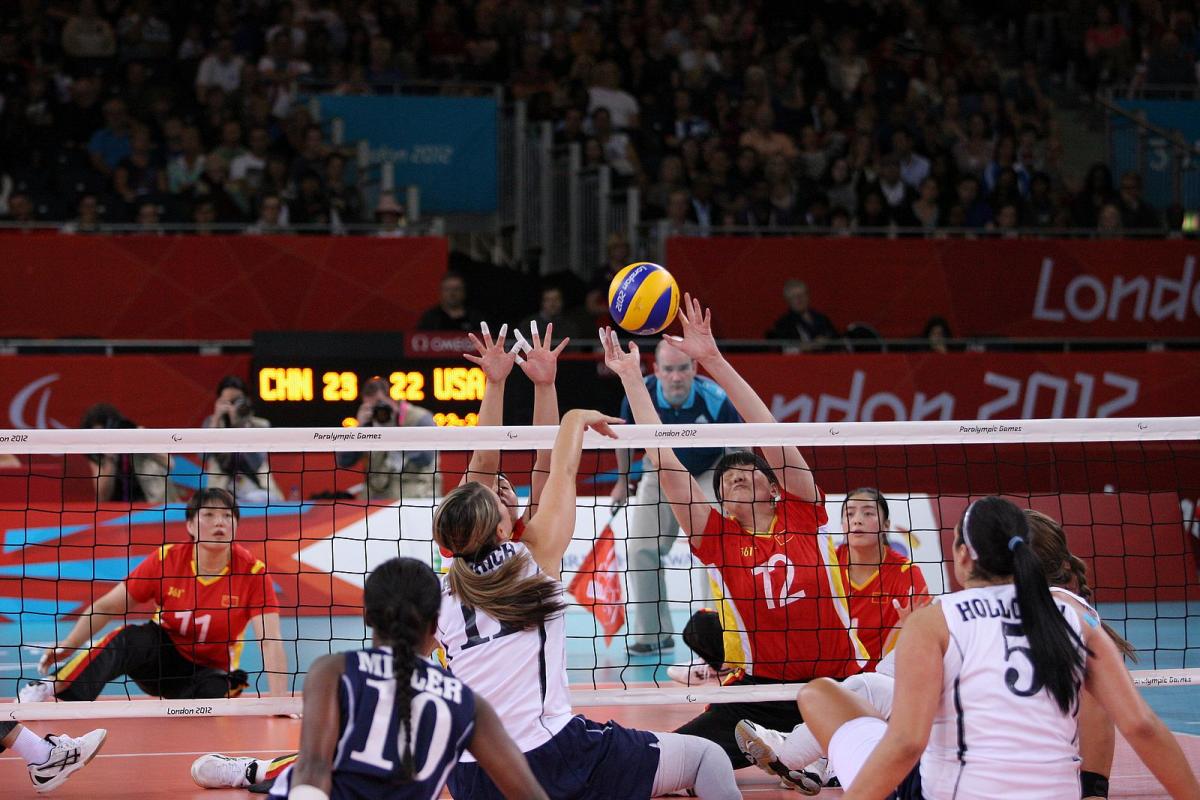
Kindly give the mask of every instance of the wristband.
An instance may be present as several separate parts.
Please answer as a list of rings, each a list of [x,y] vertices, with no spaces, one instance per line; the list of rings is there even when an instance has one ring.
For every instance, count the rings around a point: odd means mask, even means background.
[[[1096,797],[1107,798],[1109,790],[1109,781],[1107,777],[1101,774],[1087,771],[1083,771],[1080,776],[1081,792],[1081,797]]]
[[[324,792],[317,788],[306,784],[292,787],[288,795],[288,800],[329,800],[329,796]]]

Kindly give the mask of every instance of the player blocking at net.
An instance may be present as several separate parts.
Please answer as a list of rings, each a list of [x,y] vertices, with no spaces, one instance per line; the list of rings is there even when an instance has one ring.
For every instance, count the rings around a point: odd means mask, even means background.
[[[474,481],[450,492],[434,514],[434,539],[455,555],[443,584],[443,602],[437,635],[454,675],[491,702],[537,778],[551,796],[583,800],[620,797],[634,800],[689,788],[708,800],[732,800],[741,796],[728,763],[716,746],[696,737],[627,729],[613,722],[602,725],[572,713],[568,691],[564,591],[560,578],[562,559],[575,531],[576,483],[584,431],[590,428],[616,439],[609,425],[621,421],[594,411],[574,410],[564,416],[552,449],[549,474],[537,512],[530,519],[520,542],[512,541],[512,521],[497,493]],[[448,782],[454,800],[490,800],[501,796],[499,786],[466,755]]]
[[[48,680],[32,682],[18,692],[21,702],[95,700],[108,682],[125,675],[149,695],[170,699],[201,699],[237,696],[248,686],[246,672],[236,668],[246,627],[253,626],[261,646],[271,694],[287,694],[288,663],[282,647],[277,598],[264,564],[235,541],[240,513],[235,496],[223,489],[207,488],[195,492],[184,512],[191,544],[167,544],[152,553],[121,582],[85,610],[67,636],[43,655],[39,665]],[[124,624],[89,645],[93,637],[115,618],[123,618],[138,605],[152,601],[157,608],[151,621],[140,624]],[[65,663],[50,675],[55,664],[65,659]]]
[[[807,681],[819,677],[844,678],[859,672],[870,657],[853,630],[833,540],[818,531],[827,521],[822,495],[797,447],[787,446],[726,454],[713,469],[716,504],[710,504],[671,448],[658,451],[661,486],[695,556],[720,578],[720,618],[700,612],[685,628],[684,641],[715,670],[727,664],[737,668],[723,683],[748,685]],[[776,422],[760,397],[721,354],[712,335],[710,313],[687,294],[679,315],[685,336],[671,338],[672,344],[698,362],[724,390],[746,423]],[[803,721],[794,703],[785,702],[717,703],[676,731],[703,737],[720,745],[736,769],[751,765],[737,745],[734,730],[740,719],[748,719],[773,729],[789,730]],[[637,423],[657,425],[660,421],[642,378],[639,351],[634,343],[624,352],[612,329],[600,330],[607,365],[621,380]]]
[[[953,553],[955,578],[964,588],[915,613],[904,624],[897,647],[895,703],[886,724],[867,703],[832,681],[815,681],[802,689],[798,701],[813,734],[828,750],[831,764],[846,788],[845,800],[947,800],[980,800],[996,797],[996,790],[1031,800],[1053,800],[1080,796],[1078,726],[1076,716],[1083,689],[1100,703],[1146,766],[1175,800],[1200,798],[1200,786],[1175,738],[1135,689],[1117,646],[1085,603],[1065,593],[1052,594],[1041,561],[1031,545],[1028,522],[1021,510],[1003,498],[989,496],[970,505],[955,530]]]
[[[548,800],[491,705],[429,656],[435,647],[441,594],[438,578],[429,566],[411,558],[394,558],[374,568],[364,585],[364,620],[372,631],[372,648],[322,656],[313,663],[306,679],[299,758],[278,777],[270,791],[272,797],[300,800],[321,800],[370,797],[382,800],[431,800],[438,797],[449,774],[465,750],[470,752],[509,800]]]

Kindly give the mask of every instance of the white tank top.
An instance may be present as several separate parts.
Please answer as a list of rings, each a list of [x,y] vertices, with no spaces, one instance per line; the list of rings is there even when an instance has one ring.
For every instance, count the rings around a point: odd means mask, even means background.
[[[1012,774],[1019,774],[1030,788],[1019,791],[1023,800],[1056,800],[1079,796],[1079,774],[1077,706],[1066,716],[1045,688],[1032,693],[1033,673],[1016,603],[1015,587],[1010,584],[961,591],[938,598],[951,636],[943,661],[944,679],[942,697],[928,745],[920,762],[923,795],[929,800],[983,800],[996,797],[997,787],[1012,786]],[[1077,635],[1082,625],[1075,610],[1057,597],[1054,602]]]
[[[442,580],[442,602],[438,625],[438,638],[446,653],[448,667],[453,674],[492,705],[508,732],[522,752],[528,752],[542,745],[562,729],[573,716],[568,691],[565,651],[565,618],[561,613],[546,620],[540,626],[522,631],[509,631],[484,611],[464,605],[450,592],[448,576]],[[526,546],[516,542],[506,542],[475,566],[477,571],[490,572],[509,559],[525,554],[528,559],[527,576],[542,573]],[[462,760],[474,760],[469,753],[463,753]],[[559,595],[563,592],[561,583],[556,581]]]

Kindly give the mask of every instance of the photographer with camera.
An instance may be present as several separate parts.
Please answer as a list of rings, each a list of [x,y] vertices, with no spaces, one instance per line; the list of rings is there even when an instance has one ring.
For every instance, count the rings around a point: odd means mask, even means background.
[[[166,454],[105,453],[88,455],[92,477],[95,481],[97,502],[118,502],[160,504],[181,500],[178,488],[170,479],[170,457]],[[127,418],[113,405],[106,403],[97,403],[86,410],[81,419],[80,428],[85,430],[106,429],[133,429],[140,426]]]
[[[244,452],[240,453],[208,454],[204,467],[207,487],[226,489],[234,494],[240,502],[264,503],[270,500],[282,500],[283,496],[270,473],[266,452]],[[269,428],[270,421],[253,415],[253,404],[244,381],[236,376],[229,375],[219,382],[212,414],[201,423],[203,428]]]
[[[368,455],[366,479],[360,496],[369,501],[396,501],[405,497],[430,497],[434,495],[435,460],[433,451],[371,451]],[[381,377],[373,377],[362,386],[361,403],[356,417],[359,427],[420,427],[435,426],[433,414],[426,409],[403,400],[391,399],[389,382]],[[338,452],[336,461],[339,468],[352,468],[365,454],[358,452]]]

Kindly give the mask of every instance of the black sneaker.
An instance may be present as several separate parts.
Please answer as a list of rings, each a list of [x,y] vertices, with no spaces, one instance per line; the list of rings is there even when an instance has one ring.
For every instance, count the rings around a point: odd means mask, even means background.
[[[669,651],[674,649],[674,640],[672,636],[668,636],[661,639],[657,642],[635,642],[626,647],[629,653],[635,655],[651,655],[662,652]]]

